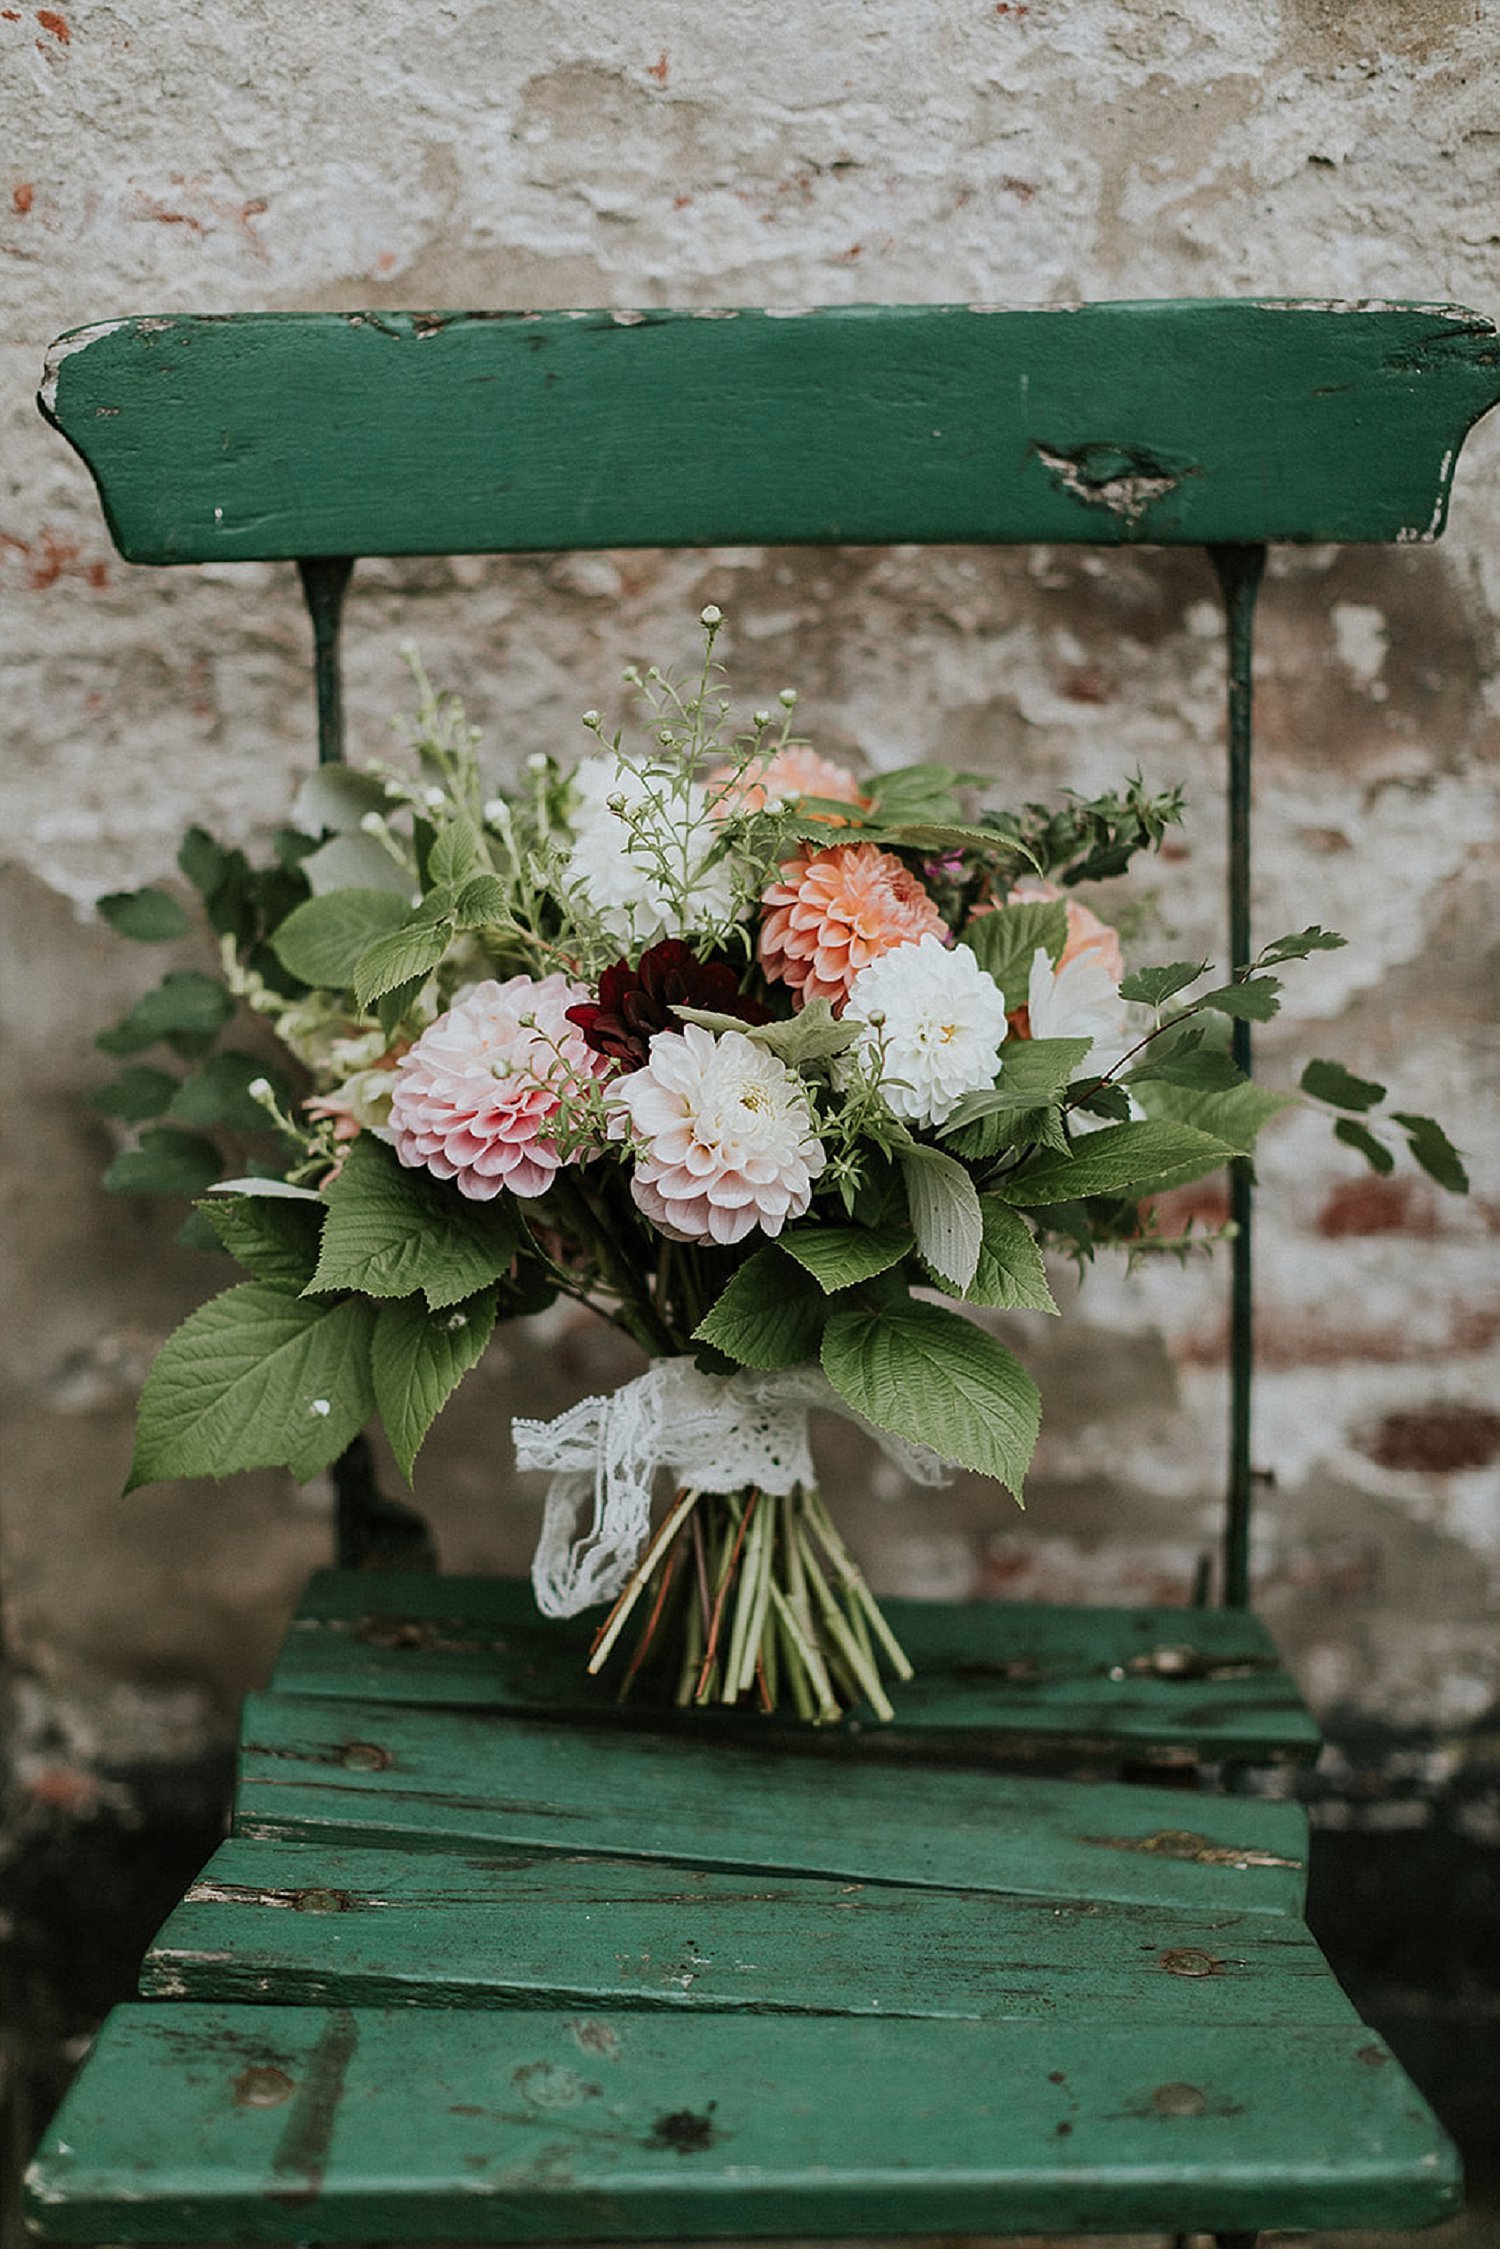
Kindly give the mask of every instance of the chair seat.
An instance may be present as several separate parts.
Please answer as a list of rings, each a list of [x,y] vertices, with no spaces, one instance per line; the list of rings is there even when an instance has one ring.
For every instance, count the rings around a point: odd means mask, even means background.
[[[314,1584],[266,1693],[247,1704],[233,1831],[150,1948],[138,2003],[116,2010],[42,2146],[28,2184],[33,2223],[55,2240],[515,2240],[864,2233],[1207,2231],[1424,2224],[1457,2207],[1457,2158],[1386,2048],[1360,2024],[1301,1919],[1307,1833],[1301,1809],[1258,1796],[1055,1777],[981,1762],[1018,1706],[1032,1741],[1054,1680],[1066,1739],[1092,1738],[1119,1685],[1128,1759],[1194,1733],[1176,1714],[1166,1743],[1142,1711],[1190,1693],[1201,1734],[1220,1666],[1258,1662],[1246,1619],[1183,1612],[935,1611],[901,1616],[913,1645],[948,1664],[898,1701],[897,1756],[874,1730],[827,1738],[754,1721],[705,1739],[692,1720],[624,1728],[578,1688],[576,1637],[533,1624],[516,1589],[490,1583],[326,1575]]]

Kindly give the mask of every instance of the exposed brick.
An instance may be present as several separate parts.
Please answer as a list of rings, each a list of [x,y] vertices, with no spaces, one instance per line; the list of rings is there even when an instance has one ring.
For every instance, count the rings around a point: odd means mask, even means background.
[[[1373,1429],[1355,1440],[1360,1451],[1380,1465],[1392,1469],[1446,1473],[1485,1466],[1500,1453],[1500,1413],[1483,1408],[1437,1402],[1425,1407],[1388,1413]]]
[[[1316,1220],[1316,1232],[1328,1239],[1396,1233],[1404,1233],[1425,1238],[1435,1235],[1438,1229],[1434,1199],[1429,1191],[1409,1178],[1372,1176],[1339,1182],[1329,1194]]]

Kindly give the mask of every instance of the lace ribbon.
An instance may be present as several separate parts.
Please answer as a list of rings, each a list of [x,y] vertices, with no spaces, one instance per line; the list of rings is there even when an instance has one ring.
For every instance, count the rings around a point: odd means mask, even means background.
[[[827,1409],[867,1431],[909,1478],[929,1486],[944,1481],[948,1465],[935,1453],[877,1428],[840,1398],[817,1365],[720,1377],[701,1372],[689,1356],[659,1360],[611,1395],[587,1397],[548,1423],[517,1417],[512,1425],[518,1467],[552,1472],[532,1574],[538,1606],[549,1617],[567,1617],[615,1597],[630,1574],[648,1537],[653,1485],[659,1470],[669,1470],[677,1485],[728,1493],[749,1485],[778,1496],[815,1481],[806,1421],[811,1408]]]

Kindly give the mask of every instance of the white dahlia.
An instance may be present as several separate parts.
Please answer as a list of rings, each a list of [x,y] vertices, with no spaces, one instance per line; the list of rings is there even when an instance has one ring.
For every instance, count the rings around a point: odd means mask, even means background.
[[[804,1087],[787,1064],[739,1031],[715,1034],[690,1023],[680,1032],[660,1032],[651,1042],[649,1064],[616,1081],[608,1093],[622,1134],[628,1127],[644,1146],[632,1179],[632,1195],[643,1213],[669,1238],[731,1244],[758,1228],[772,1236],[806,1211],[825,1160]]]
[[[934,933],[881,954],[854,978],[842,1020],[860,1026],[858,1048],[867,1058],[880,1062],[882,1087],[888,1107],[903,1120],[923,1127],[942,1124],[966,1094],[993,1086],[1001,1065],[1000,1050],[1007,1033],[1005,1000],[998,986],[967,946],[947,947]]]
[[[714,927],[731,918],[734,906],[732,873],[724,858],[705,870],[703,862],[718,840],[707,789],[664,771],[646,771],[614,755],[585,759],[574,773],[573,846],[563,872],[563,888],[576,893],[622,947],[633,952],[662,939]]]
[[[1111,1069],[1122,1058],[1129,1041],[1129,1009],[1120,996],[1118,980],[1105,953],[1090,944],[1070,958],[1066,953],[1055,968],[1042,947],[1033,954],[1026,1009],[1030,1036],[1036,1039],[1088,1038],[1092,1043],[1081,1069],[1099,1075]]]

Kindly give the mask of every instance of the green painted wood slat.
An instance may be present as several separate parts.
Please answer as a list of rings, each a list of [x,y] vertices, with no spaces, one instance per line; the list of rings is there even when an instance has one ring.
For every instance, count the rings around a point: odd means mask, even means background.
[[[246,1701],[234,1832],[250,1838],[443,1849],[469,1844],[536,1852],[643,1858],[743,1872],[800,1873],[949,1890],[1295,1913],[1302,1897],[1306,1852],[1305,1815],[1294,1805],[1106,1783],[1081,1784],[979,1771],[848,1761],[831,1773],[825,1758],[727,1741],[591,1731],[507,1718],[269,1695]]]
[[[1358,2018],[1302,1924],[1262,1912],[1019,1898],[793,1877],[773,1878],[599,1858],[366,1849],[231,1840],[220,1848],[152,1944],[141,1974],[143,1997],[306,2004],[622,2008],[1110,2022],[1120,2026],[1162,2023],[1355,2023]]]
[[[883,2022],[757,2017],[351,2011],[180,2005],[119,2008],[49,2131],[29,2177],[28,2211],[46,2238],[129,2240],[511,2240],[878,2232],[1205,2231],[1422,2224],[1452,2212],[1458,2193],[1454,2154],[1382,2044],[1361,2028],[1115,2028],[1109,2025]]]
[[[926,1757],[946,1747],[1009,1757],[1078,1752],[1161,1764],[1309,1762],[1321,1738],[1262,1621],[1244,1611],[1154,1608],[1080,1608],[1010,1603],[943,1604],[891,1598],[883,1604],[916,1667],[916,1679],[891,1688],[897,1714],[891,1727],[845,1729],[850,1743],[897,1749],[907,1740]],[[613,1682],[588,1680],[582,1672],[594,1620],[559,1623],[541,1618],[526,1581],[328,1570],[312,1578],[276,1662],[270,1685],[275,1692],[546,1714],[592,1721],[653,1722],[650,1710],[617,1701]]]
[[[1108,544],[1430,539],[1442,529],[1456,454],[1471,423],[1500,397],[1500,346],[1489,320],[1452,306],[1189,301],[1034,307],[858,306],[803,311],[263,314],[127,318],[72,332],[53,346],[40,403],[94,472],[115,543],[134,562],[723,544],[1048,541]]]

